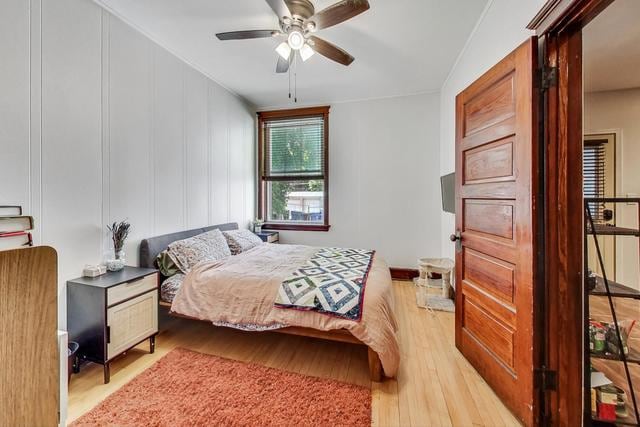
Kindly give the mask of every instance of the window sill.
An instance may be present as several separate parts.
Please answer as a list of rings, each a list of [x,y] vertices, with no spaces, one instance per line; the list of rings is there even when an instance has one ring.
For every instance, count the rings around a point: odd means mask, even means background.
[[[316,224],[294,224],[272,223],[265,223],[262,227],[263,230],[277,230],[300,231],[311,231],[326,232],[330,230],[330,225]]]

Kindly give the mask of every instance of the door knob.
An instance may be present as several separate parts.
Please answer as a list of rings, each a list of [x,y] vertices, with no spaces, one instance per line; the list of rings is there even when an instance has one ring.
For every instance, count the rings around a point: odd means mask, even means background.
[[[450,239],[451,241],[456,243],[456,251],[459,252],[462,250],[462,238],[460,230],[456,230],[455,234],[450,234]]]

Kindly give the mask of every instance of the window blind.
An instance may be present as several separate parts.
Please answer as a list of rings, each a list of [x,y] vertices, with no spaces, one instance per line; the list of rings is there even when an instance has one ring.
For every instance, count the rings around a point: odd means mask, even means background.
[[[310,177],[324,178],[324,118],[320,116],[294,119],[264,121],[262,130],[265,138],[265,163],[264,168],[265,178],[284,177]]]
[[[600,198],[605,197],[605,147],[603,143],[599,142],[595,142],[585,141],[583,152],[583,192],[585,198]],[[604,222],[604,214],[603,216],[604,207],[604,203],[590,203],[589,206],[593,220],[600,223]]]

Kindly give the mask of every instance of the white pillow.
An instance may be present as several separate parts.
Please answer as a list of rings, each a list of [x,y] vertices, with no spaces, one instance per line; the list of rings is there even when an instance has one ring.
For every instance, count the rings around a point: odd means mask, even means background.
[[[239,230],[225,231],[223,233],[232,254],[235,255],[248,250],[263,243],[264,243],[258,236],[246,229]]]
[[[168,247],[168,253],[170,257],[181,271],[186,274],[197,264],[201,262],[218,260],[230,256],[231,252],[226,240],[220,230],[214,228],[214,230],[186,239],[173,242]]]

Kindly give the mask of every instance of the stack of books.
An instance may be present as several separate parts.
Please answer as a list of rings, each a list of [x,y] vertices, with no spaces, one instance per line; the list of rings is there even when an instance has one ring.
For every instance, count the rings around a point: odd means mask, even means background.
[[[22,215],[22,206],[0,206],[0,250],[13,249],[23,247],[33,246],[32,235],[29,231],[33,229],[33,217]]]

